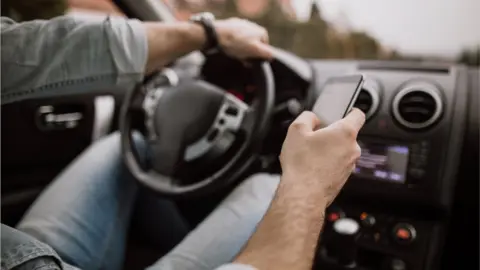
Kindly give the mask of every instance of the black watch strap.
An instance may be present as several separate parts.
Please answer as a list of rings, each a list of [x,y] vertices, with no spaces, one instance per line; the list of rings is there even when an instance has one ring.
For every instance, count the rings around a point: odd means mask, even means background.
[[[220,48],[217,34],[213,24],[214,20],[214,19],[213,15],[206,13],[205,14],[201,13],[201,14],[194,15],[190,20],[191,21],[198,24],[202,26],[204,30],[206,39],[206,42],[204,46],[201,51],[205,54],[211,53],[219,50]]]

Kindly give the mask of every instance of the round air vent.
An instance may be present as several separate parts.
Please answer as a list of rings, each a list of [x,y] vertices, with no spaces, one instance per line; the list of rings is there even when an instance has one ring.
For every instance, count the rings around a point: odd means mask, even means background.
[[[367,120],[377,111],[379,104],[379,100],[380,102],[379,96],[378,89],[371,84],[373,83],[368,83],[368,81],[366,81],[362,88],[362,89],[357,98],[357,100],[354,106],[364,112]]]
[[[393,101],[393,116],[400,124],[409,129],[422,129],[432,126],[440,117],[443,110],[441,97],[438,90],[435,86],[428,84],[414,84],[400,90],[395,97]]]

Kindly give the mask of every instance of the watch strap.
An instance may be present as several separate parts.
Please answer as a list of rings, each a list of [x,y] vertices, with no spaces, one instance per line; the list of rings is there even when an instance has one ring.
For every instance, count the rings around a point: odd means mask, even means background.
[[[206,54],[211,53],[220,49],[219,43],[218,36],[213,24],[214,19],[207,18],[204,16],[200,16],[198,17],[192,17],[191,21],[200,25],[201,25],[204,30],[206,39],[205,45],[203,47],[201,51]]]

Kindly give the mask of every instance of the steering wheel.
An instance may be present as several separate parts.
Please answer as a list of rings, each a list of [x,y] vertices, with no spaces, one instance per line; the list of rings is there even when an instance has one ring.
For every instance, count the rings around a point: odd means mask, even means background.
[[[236,179],[246,170],[257,155],[269,125],[275,97],[275,89],[272,71],[269,63],[262,61],[254,61],[251,67],[256,88],[256,94],[251,107],[233,95],[218,87],[201,80],[182,81],[177,87],[154,87],[150,89],[141,83],[127,93],[121,108],[120,117],[120,125],[122,152],[127,167],[135,178],[143,185],[161,195],[171,197],[182,197],[203,195],[226,186]],[[185,183],[175,176],[185,163],[214,156],[218,158],[225,154],[235,140],[241,140],[237,151],[225,161],[223,167],[194,183]],[[150,154],[147,165],[140,161],[138,153],[132,142],[132,113],[139,110],[144,112],[147,143]]]

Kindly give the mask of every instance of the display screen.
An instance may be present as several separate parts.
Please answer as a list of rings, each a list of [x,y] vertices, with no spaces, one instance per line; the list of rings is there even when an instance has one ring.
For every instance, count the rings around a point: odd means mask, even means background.
[[[361,157],[358,159],[354,173],[356,175],[380,180],[400,183],[405,183],[408,163],[409,149],[407,146],[399,145],[389,145],[373,143],[368,143],[358,142],[362,150]]]

